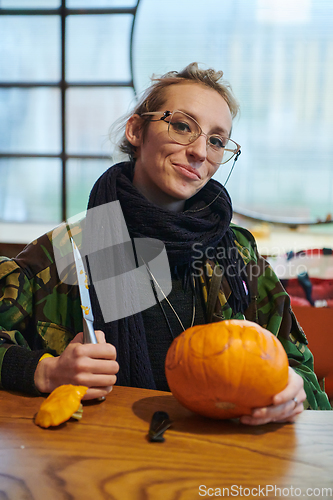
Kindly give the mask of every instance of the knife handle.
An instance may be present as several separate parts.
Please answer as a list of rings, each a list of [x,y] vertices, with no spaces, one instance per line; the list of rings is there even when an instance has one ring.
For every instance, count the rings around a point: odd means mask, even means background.
[[[87,321],[84,317],[83,322],[83,343],[89,343],[96,344],[98,343],[94,329],[93,324],[89,321]]]
[[[83,322],[83,343],[89,343],[96,344],[98,343],[94,329],[93,324],[89,321],[87,321],[84,317]],[[105,396],[101,397],[96,400],[101,402],[105,400]]]

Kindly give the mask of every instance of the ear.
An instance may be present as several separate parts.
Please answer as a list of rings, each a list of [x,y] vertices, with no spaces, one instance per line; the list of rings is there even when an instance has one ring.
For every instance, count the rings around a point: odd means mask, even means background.
[[[143,128],[142,130],[143,121],[141,117],[137,114],[133,114],[128,120],[126,125],[125,134],[127,139],[133,146],[138,147],[142,144],[142,138]]]

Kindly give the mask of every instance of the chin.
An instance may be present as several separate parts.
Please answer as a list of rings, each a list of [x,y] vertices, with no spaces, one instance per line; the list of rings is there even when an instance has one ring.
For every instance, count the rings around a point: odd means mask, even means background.
[[[174,197],[180,200],[187,200],[194,196],[194,195],[200,191],[203,186],[197,187],[186,185],[188,186],[185,186],[179,187],[174,190]]]
[[[180,201],[186,201],[194,196],[198,191],[192,191],[190,192],[182,192],[174,193],[172,196],[175,200]]]

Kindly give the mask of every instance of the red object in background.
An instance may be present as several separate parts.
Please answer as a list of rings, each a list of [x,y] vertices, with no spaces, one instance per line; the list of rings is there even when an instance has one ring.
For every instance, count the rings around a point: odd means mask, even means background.
[[[305,307],[294,305],[293,309],[298,321],[302,327],[309,342],[308,346],[314,356],[314,370],[319,380],[325,377],[325,390],[331,400],[333,397],[333,309],[329,308],[325,308]]]
[[[313,278],[309,277],[312,285],[312,297],[314,301],[319,300],[333,300],[333,279],[325,279]],[[285,286],[288,293],[291,297],[296,297],[305,298],[305,292],[299,282],[297,278],[292,278],[294,279],[289,279]],[[310,304],[307,302],[308,306]]]
[[[319,307],[333,307],[333,249],[329,248],[322,249],[312,249],[304,250],[294,253],[293,251],[289,252],[283,256],[278,256],[272,260],[272,267],[276,270],[278,277],[282,280],[286,290],[291,298],[292,304],[302,306],[317,305],[315,301],[326,301],[326,303],[320,304]],[[297,299],[305,299],[305,302],[300,300]]]
[[[319,380],[325,378],[325,390],[331,400],[333,400],[333,276],[333,249],[310,249],[295,253],[291,252],[283,258],[274,261],[275,267],[279,269],[280,277],[291,300],[291,305],[297,319],[304,331],[309,343],[309,347],[314,356],[314,370]]]
[[[301,307],[310,307],[310,304],[308,300],[304,298],[296,296],[291,295],[290,297],[291,301],[291,305],[294,310],[295,305],[296,306]]]
[[[307,299],[305,298],[300,297],[291,295],[290,297],[291,301],[291,305],[294,309],[294,306],[305,307],[312,307]],[[333,299],[327,299],[326,302],[325,307],[329,308],[333,308]],[[317,300],[319,299],[314,299]]]

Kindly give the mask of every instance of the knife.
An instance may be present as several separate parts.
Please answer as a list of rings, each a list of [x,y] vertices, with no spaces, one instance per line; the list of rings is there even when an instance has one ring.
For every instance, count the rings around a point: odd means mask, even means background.
[[[94,329],[93,323],[94,321],[88,287],[88,282],[86,273],[81,255],[72,237],[70,238],[73,250],[74,259],[77,275],[79,290],[80,294],[81,304],[83,319],[83,343],[89,343],[96,344],[98,343]]]

